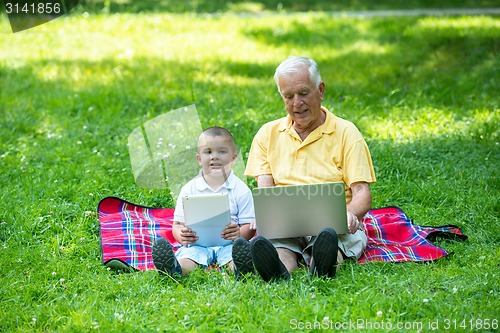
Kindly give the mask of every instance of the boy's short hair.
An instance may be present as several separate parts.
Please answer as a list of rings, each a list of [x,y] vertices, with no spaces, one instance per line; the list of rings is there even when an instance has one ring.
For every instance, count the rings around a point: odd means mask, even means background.
[[[234,138],[230,131],[229,131],[225,128],[218,126],[214,126],[208,128],[204,130],[200,136],[201,138],[201,135],[206,135],[214,137],[219,136],[221,136],[227,138],[231,143],[234,149],[236,149]]]
[[[202,134],[206,134],[212,136],[221,136],[226,137],[232,141],[234,142],[234,139],[231,133],[226,129],[222,127],[218,126],[214,126],[206,129],[202,132]]]

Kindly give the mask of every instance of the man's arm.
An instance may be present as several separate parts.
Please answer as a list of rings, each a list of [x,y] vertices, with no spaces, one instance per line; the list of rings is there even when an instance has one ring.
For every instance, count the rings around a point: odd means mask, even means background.
[[[274,187],[275,185],[273,176],[270,174],[266,174],[264,175],[260,175],[257,177],[257,181],[258,187]]]
[[[371,208],[372,198],[368,183],[364,182],[358,182],[351,184],[352,196],[351,202],[347,204],[349,232],[354,233],[359,227],[359,225],[365,215]]]

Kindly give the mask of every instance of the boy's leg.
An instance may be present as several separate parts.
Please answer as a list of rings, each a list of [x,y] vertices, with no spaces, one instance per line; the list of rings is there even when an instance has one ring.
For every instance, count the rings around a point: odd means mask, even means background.
[[[254,273],[254,270],[252,258],[250,250],[250,242],[246,239],[242,237],[236,239],[232,245],[232,260],[234,261],[229,262],[229,267],[231,271],[234,271],[237,278],[242,275],[246,275],[250,273]]]
[[[234,267],[234,265],[232,255],[233,244],[223,246],[219,247],[214,247],[214,252],[213,263],[219,265],[219,267],[224,267],[226,264],[230,271],[233,271]]]
[[[199,265],[194,261],[192,260],[187,258],[183,258],[178,260],[182,269],[182,276],[186,276],[190,272],[195,269]]]
[[[152,250],[152,256],[155,267],[161,274],[169,274],[171,277],[175,274],[181,274],[182,270],[180,265],[176,258],[173,250],[171,244],[167,240],[163,238],[159,238],[153,245]]]
[[[183,246],[178,249],[175,255],[180,264],[182,268],[182,275],[184,276],[199,266],[208,267],[211,260],[211,256],[210,249],[205,247],[195,246],[191,246],[187,247]]]

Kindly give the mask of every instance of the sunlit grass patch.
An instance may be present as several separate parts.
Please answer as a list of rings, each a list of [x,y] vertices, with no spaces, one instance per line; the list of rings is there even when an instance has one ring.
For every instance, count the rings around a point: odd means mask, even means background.
[[[492,38],[496,37],[500,28],[500,22],[494,17],[486,17],[482,16],[474,17],[465,17],[449,18],[445,20],[433,17],[429,17],[421,19],[418,24],[409,29],[409,33],[420,33],[424,31],[431,32],[436,35],[455,37],[457,36],[461,37],[470,36],[475,38],[492,37]]]
[[[495,124],[498,124],[500,120],[498,113],[493,113],[487,110],[477,110],[469,116],[463,116],[452,113],[448,110],[432,109],[420,109],[410,112],[397,108],[392,111],[404,115],[397,118],[389,116],[379,117],[365,117],[360,119],[359,123],[370,137],[374,139],[405,141],[410,141],[435,137],[444,137],[459,136],[468,137],[481,140],[482,139],[498,140],[499,130]]]

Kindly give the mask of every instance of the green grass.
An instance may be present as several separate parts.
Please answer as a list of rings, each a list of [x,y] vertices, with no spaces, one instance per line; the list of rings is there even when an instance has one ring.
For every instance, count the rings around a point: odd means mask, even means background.
[[[62,18],[20,34],[0,34],[0,322],[0,332],[53,331],[149,332],[154,331],[258,331],[283,332],[331,322],[365,324],[352,331],[430,332],[437,319],[440,331],[471,331],[460,326],[463,320],[499,320],[499,182],[498,177],[500,112],[498,107],[500,21],[495,17],[346,18],[317,13],[255,17],[151,14],[77,15]],[[218,125],[230,128],[245,155],[258,128],[266,121],[285,115],[272,79],[276,65],[290,54],[303,54],[317,59],[326,83],[325,107],[357,124],[369,143],[379,182],[373,185],[374,207],[398,205],[420,225],[457,224],[470,238],[465,242],[436,242],[455,254],[429,264],[346,264],[333,281],[310,278],[304,270],[295,271],[291,281],[268,284],[257,278],[241,283],[228,274],[197,272],[178,283],[149,272],[120,274],[107,270],[101,262],[96,211],[98,201],[107,196],[117,196],[137,204],[171,207],[173,202],[164,190],[139,189],[133,181],[126,141],[131,131],[149,119],[186,105],[195,104],[203,127]],[[392,329],[376,329],[383,322],[393,324]],[[474,326],[472,331],[498,331]],[[399,330],[396,323],[408,325]]]

